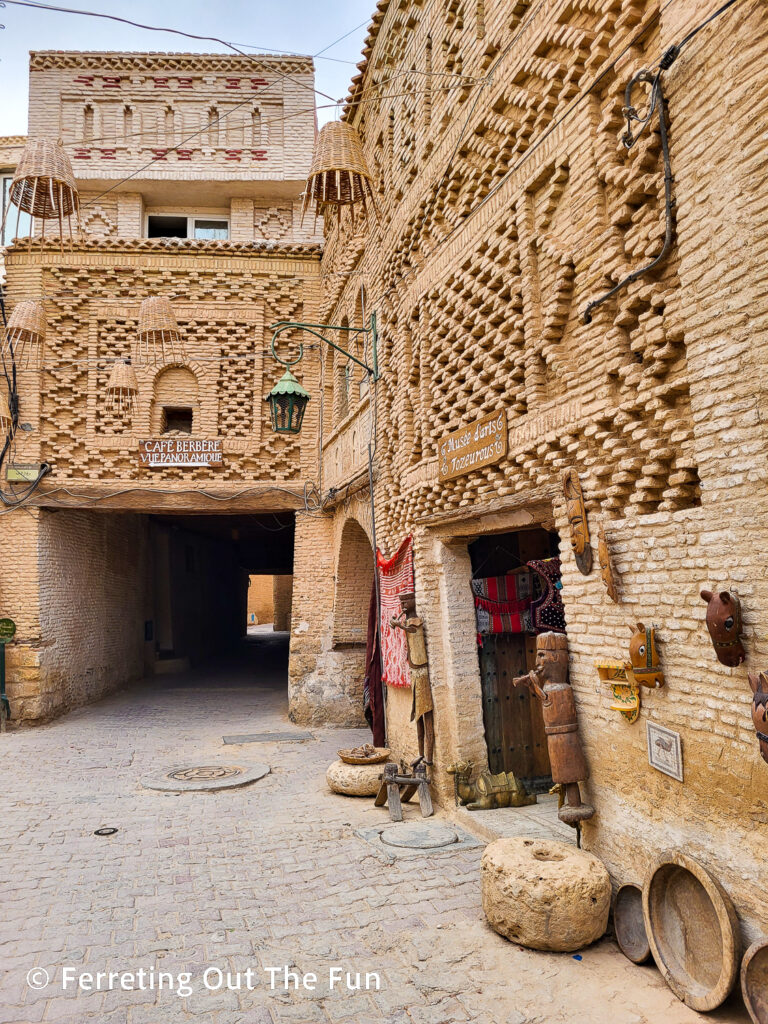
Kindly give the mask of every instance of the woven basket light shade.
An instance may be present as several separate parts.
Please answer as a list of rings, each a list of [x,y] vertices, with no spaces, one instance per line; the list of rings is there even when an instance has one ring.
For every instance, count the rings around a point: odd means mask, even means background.
[[[18,368],[40,368],[42,364],[46,329],[46,319],[43,303],[34,301],[22,301],[15,306],[8,320],[3,355],[10,362],[11,346],[13,350],[13,358]]]
[[[177,321],[171,304],[168,298],[160,296],[146,298],[142,301],[139,313],[138,338],[135,359],[137,365],[185,361],[185,353]]]
[[[0,436],[9,434],[12,429],[12,420],[6,387],[2,386],[0,388]]]
[[[128,415],[133,411],[138,391],[138,385],[136,375],[132,365],[127,360],[118,360],[113,365],[107,387],[106,405],[121,415]]]
[[[37,139],[27,143],[15,171],[9,191],[9,203],[6,209],[6,217],[11,204],[41,220],[41,229],[44,236],[46,220],[58,220],[59,232],[63,238],[63,224],[66,217],[71,237],[71,217],[73,213],[79,216],[79,195],[70,160],[60,143],[50,139]]]
[[[378,218],[378,211],[370,174],[363,151],[361,139],[353,126],[343,121],[333,121],[324,125],[316,139],[310,172],[304,196],[302,220],[310,201],[314,201],[316,214],[322,212],[324,206],[335,206],[340,213],[341,206],[349,206],[354,210],[354,205],[361,202],[367,213],[367,202],[369,200]]]

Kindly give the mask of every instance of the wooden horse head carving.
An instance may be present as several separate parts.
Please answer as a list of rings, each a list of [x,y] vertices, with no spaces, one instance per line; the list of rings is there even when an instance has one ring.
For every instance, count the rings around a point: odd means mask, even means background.
[[[748,677],[751,688],[753,692],[752,717],[759,742],[760,753],[764,761],[768,764],[768,675],[762,672],[758,674],[749,673]]]
[[[699,595],[707,602],[706,624],[712,640],[718,660],[727,666],[734,667],[742,663],[746,656],[740,637],[742,630],[742,617],[739,597],[725,590],[718,593],[703,589]]]
[[[660,660],[656,640],[656,625],[646,627],[641,621],[634,626],[629,627],[632,637],[630,641],[630,659],[633,673],[638,683],[644,686],[652,688],[663,686],[665,682],[663,672],[660,666]]]

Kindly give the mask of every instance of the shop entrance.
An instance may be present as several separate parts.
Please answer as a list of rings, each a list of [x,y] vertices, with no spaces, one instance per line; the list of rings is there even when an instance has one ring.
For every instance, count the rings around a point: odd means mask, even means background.
[[[538,702],[525,687],[513,687],[512,679],[526,673],[535,665],[537,630],[533,614],[554,594],[557,601],[558,535],[539,528],[481,537],[469,545],[472,570],[472,590],[475,603],[479,660],[482,689],[483,714],[489,769],[493,773],[512,772],[533,792],[544,792],[552,785],[551,771],[541,709]],[[550,602],[546,611],[535,616],[547,628],[559,615]]]

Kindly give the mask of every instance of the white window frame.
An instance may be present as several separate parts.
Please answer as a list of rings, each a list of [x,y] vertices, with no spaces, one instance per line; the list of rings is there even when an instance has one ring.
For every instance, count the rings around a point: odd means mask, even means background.
[[[190,215],[179,212],[153,210],[144,214],[144,237],[148,239],[149,217],[175,217],[182,218],[186,216],[187,222],[187,240],[195,240],[194,227],[196,221],[216,221],[226,225],[227,229],[227,237],[226,241],[229,241],[231,236],[231,229],[230,218],[226,216],[195,214]]]

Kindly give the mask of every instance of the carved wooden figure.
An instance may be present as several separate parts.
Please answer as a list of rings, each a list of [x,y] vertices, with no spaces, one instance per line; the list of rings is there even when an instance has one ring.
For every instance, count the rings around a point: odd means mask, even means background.
[[[664,675],[661,669],[656,640],[656,625],[647,628],[641,621],[635,625],[629,627],[632,636],[629,647],[632,672],[637,682],[644,686],[651,688],[662,687],[665,682]]]
[[[592,568],[592,552],[587,517],[582,490],[577,471],[573,467],[563,471],[562,480],[563,491],[567,504],[567,511],[571,532],[571,543],[578,568],[582,574],[589,575]]]
[[[748,673],[749,682],[753,693],[752,712],[752,717],[759,744],[760,753],[764,761],[768,764],[768,675],[763,671],[758,674]]]
[[[528,675],[515,678],[512,685],[526,684],[542,703],[553,781],[564,785],[565,799],[558,813],[561,820],[573,826],[594,816],[594,808],[582,802],[578,782],[589,778],[589,771],[580,742],[573,691],[567,679],[568,667],[567,636],[551,632],[538,635],[536,665]]]
[[[411,720],[416,722],[420,760],[428,766],[432,767],[435,736],[434,731],[434,716],[423,622],[416,616],[415,595],[412,591],[401,595],[400,600],[402,611],[400,615],[390,619],[390,626],[403,629],[406,637],[412,692]]]
[[[598,528],[598,556],[601,572],[601,577],[610,598],[613,602],[618,603],[619,599],[611,559],[610,552],[602,522]]]
[[[701,598],[708,603],[706,615],[706,624],[712,640],[718,660],[731,668],[739,665],[745,660],[746,655],[741,641],[742,623],[741,605],[738,597],[726,590],[717,593],[707,590],[701,590]]]

